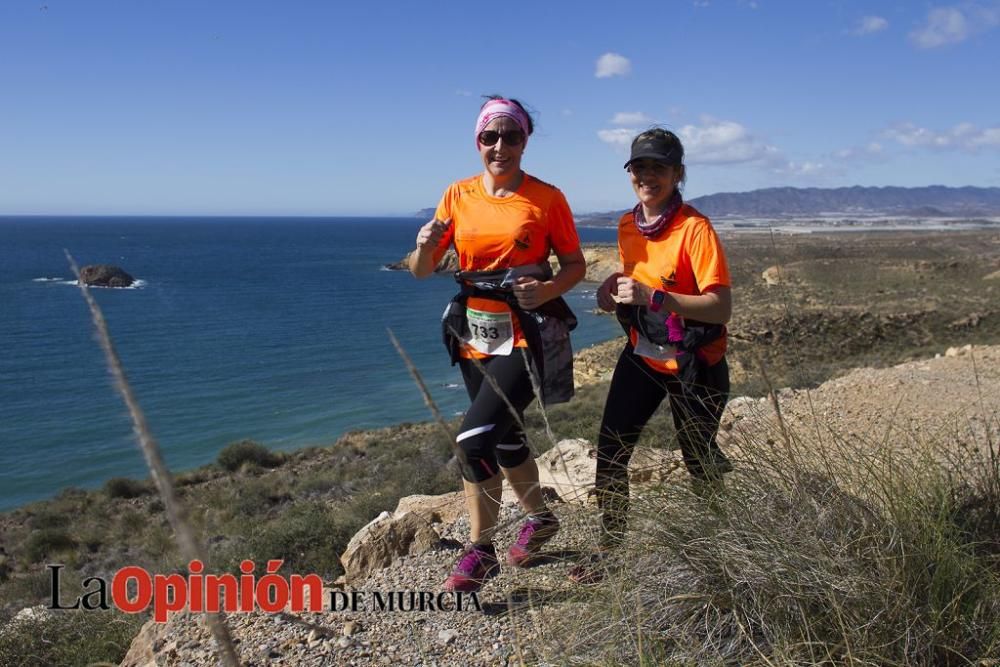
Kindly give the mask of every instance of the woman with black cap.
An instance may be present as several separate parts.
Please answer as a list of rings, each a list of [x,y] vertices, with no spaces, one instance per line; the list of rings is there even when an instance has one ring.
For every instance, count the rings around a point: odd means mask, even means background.
[[[720,419],[729,394],[729,373],[726,358],[726,325],[731,315],[732,302],[729,270],[723,247],[709,220],[683,201],[679,187],[685,180],[684,151],[680,139],[670,131],[655,127],[638,135],[632,141],[630,158],[625,166],[639,203],[621,218],[617,232],[622,269],[605,279],[597,294],[600,309],[615,311],[628,337],[615,368],[599,432],[596,483],[597,498],[602,517],[601,553],[619,545],[624,537],[629,506],[628,462],[642,430],[665,397],[669,402],[683,459],[699,495],[721,488],[722,475],[733,468],[715,442]],[[572,570],[571,577],[583,581],[600,577],[601,568],[582,566]]]

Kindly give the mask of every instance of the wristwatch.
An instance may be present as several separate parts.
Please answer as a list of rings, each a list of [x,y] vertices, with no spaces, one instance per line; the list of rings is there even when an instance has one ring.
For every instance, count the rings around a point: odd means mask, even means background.
[[[664,302],[666,295],[665,291],[658,290],[654,290],[650,297],[649,308],[651,312],[659,312]]]

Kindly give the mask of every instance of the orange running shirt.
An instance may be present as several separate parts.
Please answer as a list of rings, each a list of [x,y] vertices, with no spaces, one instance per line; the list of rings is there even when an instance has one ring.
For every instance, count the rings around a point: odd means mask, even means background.
[[[631,210],[624,214],[618,226],[619,250],[624,274],[653,289],[685,295],[700,295],[714,287],[731,287],[731,277],[722,245],[709,220],[692,207],[684,204],[666,229],[655,239],[647,239],[636,228]],[[725,355],[728,338],[724,334],[720,339],[699,348],[710,365],[716,363]],[[665,373],[676,373],[679,369],[674,359],[664,361],[641,357],[652,369]],[[633,326],[629,336],[634,347],[638,333]]]
[[[570,208],[562,192],[555,187],[526,174],[520,186],[512,196],[500,198],[489,195],[483,187],[481,174],[454,183],[447,188],[435,212],[436,219],[452,221],[434,254],[435,265],[441,259],[450,245],[454,244],[458,257],[460,269],[464,271],[487,271],[545,262],[553,249],[558,256],[578,251],[580,244]],[[507,304],[493,300],[473,297],[468,300],[468,308],[497,313],[511,312]],[[527,347],[516,316],[512,314],[515,347]],[[461,356],[480,358],[486,356],[464,345]]]

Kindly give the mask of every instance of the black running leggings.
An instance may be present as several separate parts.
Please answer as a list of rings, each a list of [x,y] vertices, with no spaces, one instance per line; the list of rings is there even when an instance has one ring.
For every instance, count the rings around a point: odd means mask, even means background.
[[[722,413],[728,398],[730,386],[728,364],[724,358],[713,366],[702,368],[695,383],[683,384],[676,375],[660,373],[651,369],[627,343],[618,360],[612,379],[599,433],[596,484],[597,497],[607,538],[616,541],[621,538],[627,518],[629,493],[628,466],[634,447],[643,429],[663,400],[668,398],[684,462],[691,475],[698,479],[710,479],[716,474],[712,463],[719,449],[716,438]]]
[[[484,377],[474,361],[460,358],[459,365],[472,403],[463,420],[457,441],[465,455],[468,466],[463,466],[463,477],[469,482],[483,482],[495,476],[499,471],[498,465],[507,468],[513,468],[524,462],[530,454],[523,431],[519,427],[507,404]],[[508,356],[493,356],[479,361],[513,406],[523,424],[523,412],[533,399],[534,394],[521,349],[516,349]]]

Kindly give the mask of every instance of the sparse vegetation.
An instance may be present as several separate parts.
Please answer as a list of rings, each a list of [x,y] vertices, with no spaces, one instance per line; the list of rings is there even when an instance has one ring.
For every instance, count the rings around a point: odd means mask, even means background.
[[[111,498],[137,498],[147,494],[152,491],[151,485],[146,482],[129,478],[121,477],[116,477],[108,480],[104,486],[105,493]]]
[[[0,665],[16,665],[20,667],[83,667],[96,664],[118,664],[124,656],[133,638],[145,620],[140,616],[110,612],[72,612],[54,613],[40,620],[16,623],[3,629],[0,633]]]
[[[272,452],[263,445],[251,440],[243,440],[231,444],[222,449],[217,458],[217,463],[224,469],[231,472],[238,471],[244,464],[249,464],[263,468],[275,468],[281,465],[285,459],[279,454]]]

